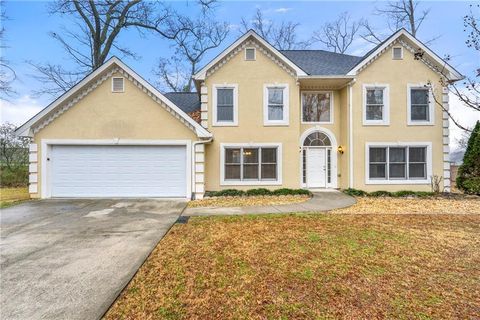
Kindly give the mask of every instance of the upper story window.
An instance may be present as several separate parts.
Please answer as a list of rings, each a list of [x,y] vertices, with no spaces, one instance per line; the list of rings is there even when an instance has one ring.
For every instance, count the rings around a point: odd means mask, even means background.
[[[237,85],[214,85],[213,93],[213,125],[222,126],[234,126],[238,124],[238,117],[237,94]]]
[[[254,48],[246,48],[245,51],[245,60],[250,61],[256,60],[256,49]]]
[[[112,92],[118,93],[120,92],[124,92],[124,78],[122,77],[112,77]]]
[[[333,99],[332,92],[302,92],[302,123],[333,123]]]
[[[393,47],[392,52],[392,58],[395,60],[399,60],[403,59],[403,48],[401,47]]]
[[[431,91],[429,88],[422,85],[408,85],[407,88],[407,100],[408,102],[407,107],[408,125],[429,125],[433,124],[433,113],[434,109],[431,95]]]
[[[364,103],[363,118],[363,125],[389,125],[389,90],[388,85],[363,85],[363,99]]]
[[[289,98],[288,93],[288,84],[283,84],[281,85],[265,85],[264,90],[264,125],[288,125],[288,120],[289,109],[288,102]]]

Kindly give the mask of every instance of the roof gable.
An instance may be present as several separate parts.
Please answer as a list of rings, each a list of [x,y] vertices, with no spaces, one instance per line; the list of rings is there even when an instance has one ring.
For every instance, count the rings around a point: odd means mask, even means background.
[[[417,39],[406,30],[402,28],[393,34],[381,43],[368,52],[348,73],[348,75],[356,75],[374,61],[391,47],[396,44],[400,44],[412,53],[416,53],[418,49],[422,50],[425,53],[418,59],[421,61],[437,73],[441,73],[446,76],[448,80],[455,81],[460,80],[464,78],[459,72],[436,54],[420,41]]]
[[[196,80],[203,80],[218,69],[246,47],[250,45],[253,45],[259,49],[276,63],[282,67],[285,70],[294,76],[305,76],[307,73],[270,44],[264,39],[252,30],[249,30],[226,49],[225,49],[192,77]]]
[[[16,132],[19,136],[31,136],[46,126],[92,91],[116,72],[121,73],[125,78],[132,82],[156,102],[179,120],[190,129],[196,133],[199,138],[208,138],[213,135],[209,132],[177,106],[163,95],[155,88],[131,69],[118,58],[112,57],[100,67],[88,75],[77,84],[17,129]]]

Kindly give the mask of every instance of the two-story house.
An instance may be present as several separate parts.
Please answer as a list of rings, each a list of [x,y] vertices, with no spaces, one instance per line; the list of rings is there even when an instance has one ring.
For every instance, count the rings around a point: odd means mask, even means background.
[[[18,129],[17,134],[30,137],[30,191],[33,197],[203,197],[204,191],[231,188],[245,189],[259,187],[274,188],[354,188],[368,190],[429,190],[432,176],[442,177],[444,190],[449,190],[449,141],[448,116],[442,109],[448,109],[448,92],[440,80],[455,81],[462,79],[462,75],[402,28],[362,57],[317,50],[278,50],[253,31],[247,32],[194,75],[197,93],[174,93],[162,94],[117,58],[112,58]]]

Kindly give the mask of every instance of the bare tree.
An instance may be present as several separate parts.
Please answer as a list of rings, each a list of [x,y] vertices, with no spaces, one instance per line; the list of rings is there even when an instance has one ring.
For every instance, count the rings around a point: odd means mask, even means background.
[[[465,107],[479,113],[480,117],[480,84],[478,81],[480,77],[480,66],[477,66],[474,71],[474,75],[466,78],[461,83],[453,83],[449,81],[445,66],[436,70],[441,74],[440,83],[441,87],[447,87],[450,93],[457,97]],[[474,14],[473,7],[474,6],[470,5],[470,10],[468,14],[464,16],[464,31],[467,32],[467,39],[465,42],[468,47],[480,54],[480,18]],[[460,123],[449,110],[444,107],[442,101],[438,99],[433,95],[435,104],[439,106],[448,116],[457,127],[467,132],[471,132],[472,129]],[[415,54],[415,60],[422,60],[424,55],[423,51],[419,49]],[[433,90],[434,85],[430,82],[426,85]],[[451,60],[449,56],[448,56],[443,59],[447,62]],[[480,6],[480,5],[476,5],[477,10]]]
[[[261,10],[258,8],[250,23],[242,17],[240,31],[244,33],[251,29],[255,31],[275,47],[280,50],[303,49],[309,46],[308,42],[298,40],[297,33],[297,29],[300,24],[289,21],[287,22],[283,21],[278,25],[269,20],[265,19]]]
[[[179,33],[175,40],[175,46],[176,48],[174,56],[169,59],[161,58],[154,72],[158,79],[158,84],[161,88],[174,91],[191,92],[194,88],[192,76],[198,71],[198,67],[207,52],[219,46],[225,39],[230,31],[227,22],[219,23],[206,15],[202,15],[201,17],[190,22],[187,29]]]
[[[74,70],[66,70],[62,65],[49,63],[41,64],[31,63],[38,73],[36,78],[46,84],[45,89],[37,91],[37,95],[46,93],[54,95],[62,93],[70,88],[81,78],[104,63],[112,53],[118,53],[124,56],[136,57],[135,53],[129,49],[121,46],[118,42],[118,38],[122,31],[129,28],[135,28],[141,32],[151,31],[167,39],[175,39],[180,32],[185,29],[186,18],[180,16],[170,7],[161,2],[134,0],[130,1],[122,0],[100,0],[96,1],[90,0],[59,0],[50,5],[50,13],[65,15],[75,18],[76,28],[64,29],[60,32],[51,32],[51,37],[59,42],[75,66]],[[212,0],[202,0],[201,6],[207,8],[215,2]]]
[[[416,38],[420,28],[430,12],[430,8],[424,9],[422,10],[419,8],[420,0],[400,0],[402,1],[391,2],[387,3],[385,7],[375,9],[375,14],[385,16],[389,29],[393,32],[401,28],[405,28]],[[363,31],[360,36],[365,40],[372,43],[377,44],[383,41],[386,37],[386,35],[381,34],[376,31],[367,20],[363,20],[361,24]],[[431,42],[437,39],[438,37],[433,38],[426,42]]]
[[[16,78],[16,74],[14,70],[11,66],[9,62],[5,57],[4,53],[0,55],[0,99],[5,100],[12,96],[17,92],[12,88],[12,84]],[[0,7],[0,18],[1,22],[0,33],[0,50],[3,51],[8,47],[5,44],[5,32],[4,23],[7,18],[5,11]]]
[[[354,21],[350,21],[350,17],[348,13],[344,11],[335,21],[326,23],[322,26],[320,30],[314,31],[312,38],[312,42],[319,42],[323,44],[326,48],[335,52],[344,53],[346,52],[352,43],[360,27],[359,23]]]

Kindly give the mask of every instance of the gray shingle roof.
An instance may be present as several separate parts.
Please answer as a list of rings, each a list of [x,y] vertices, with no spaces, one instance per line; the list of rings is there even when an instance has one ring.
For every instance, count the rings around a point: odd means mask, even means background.
[[[189,113],[200,109],[200,98],[198,93],[194,92],[190,93],[191,92],[170,92],[163,95],[186,113]]]
[[[284,50],[279,51],[308,74],[311,75],[346,75],[357,63],[363,59],[363,57],[354,56],[321,50]]]

